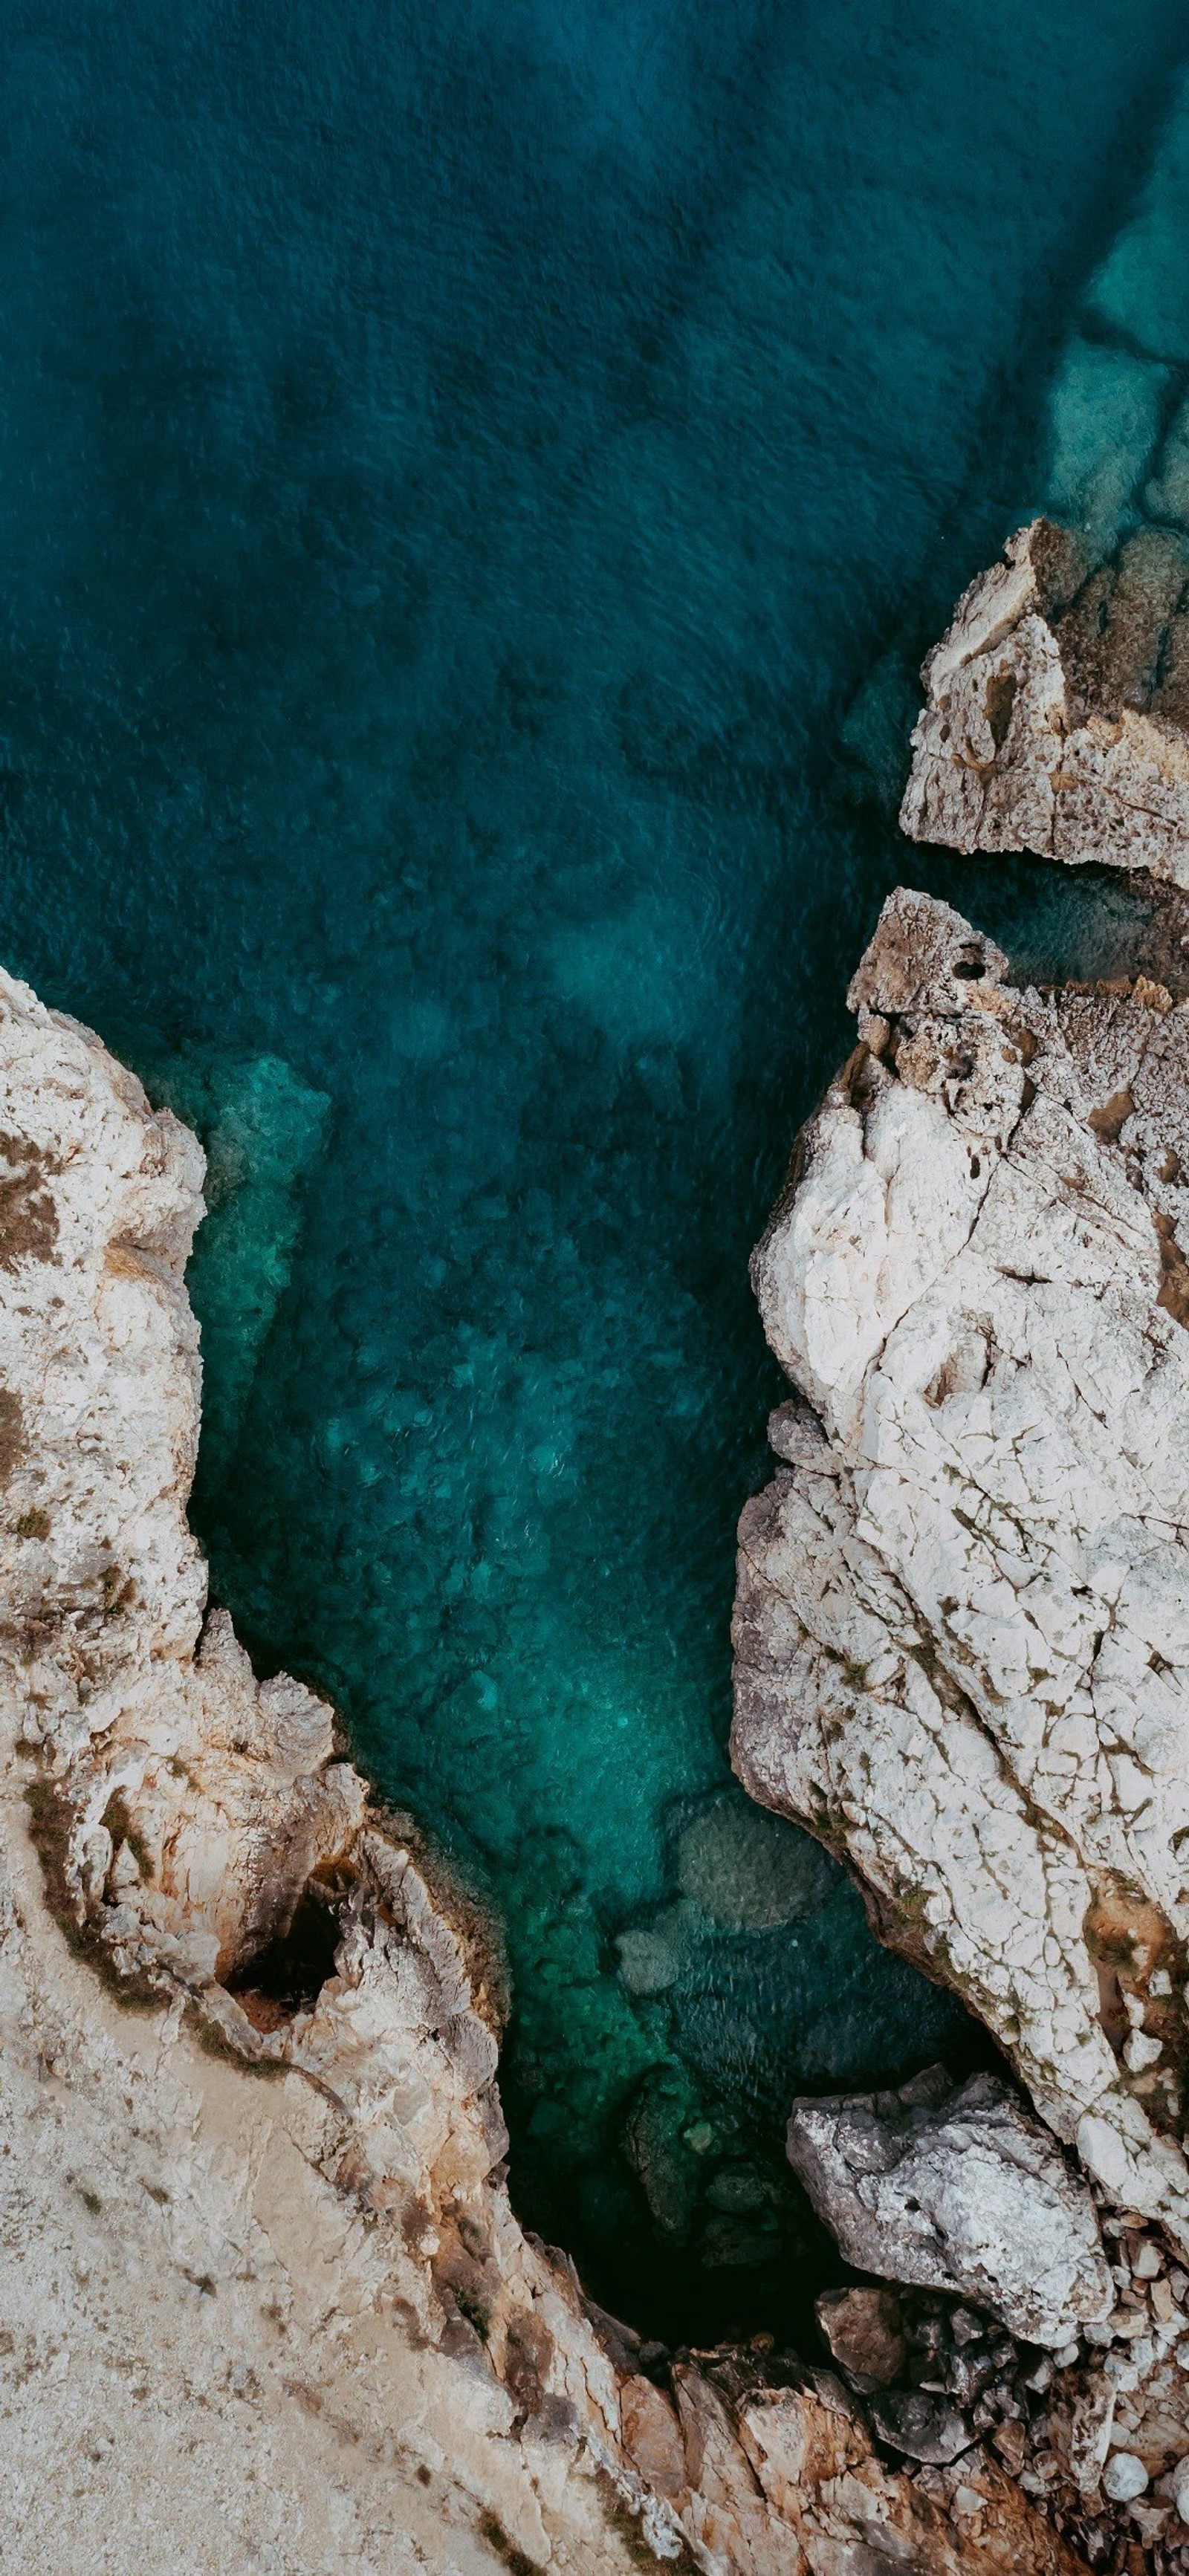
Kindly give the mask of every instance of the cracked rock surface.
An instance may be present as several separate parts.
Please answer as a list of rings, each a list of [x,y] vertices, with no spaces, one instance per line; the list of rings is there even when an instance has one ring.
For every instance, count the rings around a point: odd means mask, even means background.
[[[1117,2205],[1160,2218],[1179,2247],[1189,2246],[1189,2176],[1183,2151],[1189,1913],[1189,1273],[1180,1245],[1189,1212],[1189,1012],[1148,979],[1110,990],[1016,990],[1001,956],[947,905],[901,891],[890,898],[851,988],[861,1043],[799,1139],[791,1182],[754,1257],[753,1275],[768,1338],[802,1395],[773,1418],[780,1472],[740,1521],[733,1764],[752,1795],[807,1824],[860,1875],[883,1933],[964,1995],[1013,2061],[1039,2110]]]
[[[1000,2079],[980,2073],[958,2088],[936,2067],[896,2092],[797,2101],[789,2119],[788,2156],[849,2264],[893,2281],[956,2293],[976,2300],[1021,2340],[1061,2348],[1080,2325],[1103,2320],[1114,2307],[1114,2289],[1089,2188],[1068,2166],[1052,2139]]]
[[[1189,888],[1189,611],[1189,538],[1179,529],[1148,527],[1131,536],[1109,563],[1089,568],[1068,536],[1042,519],[1012,536],[1001,561],[976,578],[959,601],[950,628],[923,665],[926,704],[913,733],[913,763],[899,818],[909,837],[971,852],[1028,850],[1073,864],[1093,862],[1135,869]]]

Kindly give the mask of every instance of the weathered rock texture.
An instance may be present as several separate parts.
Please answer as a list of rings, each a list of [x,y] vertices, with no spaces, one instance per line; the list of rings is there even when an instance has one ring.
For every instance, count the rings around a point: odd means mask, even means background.
[[[205,1614],[204,1568],[184,1518],[198,1430],[199,1358],[181,1270],[202,1201],[199,1149],[90,1036],[0,976],[0,1857],[0,2385],[7,2477],[0,2561],[33,2576],[87,2563],[119,2576],[343,2575],[348,2570],[539,2568],[602,2576],[651,2555],[716,2576],[790,2576],[874,2568],[1072,2571],[1076,2562],[1002,2465],[974,2450],[959,2497],[881,2464],[862,2410],[837,2377],[776,2355],[663,2356],[586,2305],[569,2263],[525,2235],[508,2204],[496,2073],[499,1977],[481,1924],[367,1796],[322,1701],[285,1677],[259,1687],[223,1613]]]
[[[1189,540],[1180,529],[1143,528],[1108,563],[1088,570],[1070,537],[1041,520],[1011,538],[1002,561],[974,581],[960,600],[949,630],[923,666],[927,703],[912,736],[914,757],[899,819],[909,836],[970,851],[1028,850],[1073,863],[1102,862],[1189,886],[1189,574]]]
[[[914,2283],[974,2299],[1023,2341],[1062,2348],[1083,2324],[1102,2321],[1115,2306],[1114,2291],[1090,2191],[1069,2168],[1052,2140],[999,2078],[979,2074],[957,2089],[937,2067],[895,2093],[796,2101],[789,2121],[788,2157],[850,2264],[902,2284]]]
[[[1022,2205],[1006,2229],[963,2186],[968,2141],[945,2135],[957,2097],[926,2140],[896,2139],[888,2101],[797,2105],[789,2150],[850,2254],[871,2270],[935,2285],[898,2306],[907,2357],[866,2400],[879,2439],[924,2462],[917,2486],[963,2472],[956,2411],[1054,2512],[1096,2565],[1189,2566],[1189,2268],[1189,2181],[1183,2149],[1189,2057],[1189,1263],[1189,1006],[1148,973],[1093,987],[1018,989],[999,953],[946,905],[902,891],[891,898],[850,990],[861,1041],[797,1143],[790,1181],[752,1264],[768,1339],[801,1392],[769,1425],[781,1469],[740,1521],[733,1762],[753,1796],[808,1825],[859,1877],[882,1935],[962,1994],[997,2037],[1051,2128],[1081,2160],[1107,2238],[1116,2303],[1103,2315],[1101,2257],[1087,2228],[1067,2339],[1049,2361],[996,2344],[988,2309],[1036,2341],[1055,2340],[1060,2306],[1040,2216],[1057,2149],[1018,2175]],[[825,2310],[824,2332],[849,2376],[847,2323]],[[1158,937],[1175,942],[1179,897],[1169,892]],[[861,2345],[853,2386],[871,2389]]]
[[[1015,991],[1001,957],[947,906],[900,892],[890,900],[851,989],[863,1040],[800,1140],[791,1184],[755,1256],[753,1274],[770,1342],[808,1401],[773,1419],[783,1470],[741,1519],[733,1761],[753,1795],[812,1826],[862,1877],[886,1934],[964,1994],[1013,2059],[1042,2114],[1119,2202],[1159,2217],[1189,2246],[1189,2177],[1182,2148],[1189,1916],[1189,1625],[1189,1269],[1180,1248],[1189,1168],[1189,1012],[1143,979],[1132,991]]]

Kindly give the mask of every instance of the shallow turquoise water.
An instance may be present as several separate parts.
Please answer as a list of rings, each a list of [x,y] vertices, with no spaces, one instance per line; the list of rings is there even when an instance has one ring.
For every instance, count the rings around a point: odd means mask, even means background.
[[[1042,489],[1046,387],[1082,285],[1129,208],[1168,101],[1182,13],[1092,0],[904,8],[886,0],[540,0],[261,9],[17,0],[3,25],[0,482],[0,955],[116,1044],[208,1137],[215,1206],[192,1269],[209,1375],[197,1512],[213,1575],[264,1664],[286,1661],[334,1691],[372,1768],[478,1871],[505,1921],[516,2001],[505,2071],[518,2205],[577,2251],[599,2294],[648,2326],[688,2334],[795,2314],[821,2253],[779,2160],[779,2123],[796,2086],[857,2081],[978,2045],[947,2003],[872,1945],[855,1894],[789,1829],[765,1826],[726,1785],[733,1521],[764,1469],[763,1418],[779,1391],[749,1300],[745,1264],[798,1121],[845,1043],[844,980],[903,857],[838,738],[844,713],[892,636],[923,644],[953,592]],[[920,853],[906,867],[1036,954],[1086,937],[1087,893],[1024,865],[951,868]]]

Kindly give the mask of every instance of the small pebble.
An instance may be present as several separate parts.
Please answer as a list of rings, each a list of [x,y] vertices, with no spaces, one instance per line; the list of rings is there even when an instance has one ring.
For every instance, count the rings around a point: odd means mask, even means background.
[[[1026,2454],[1026,2438],[1023,2426],[1019,2422],[1006,2421],[997,2427],[992,2436],[993,2447],[1003,2460],[1010,2473],[1017,2475],[1022,2467]]]
[[[1133,2258],[1131,2268],[1135,2278],[1154,2282],[1162,2273],[1164,2268],[1163,2259],[1158,2248],[1151,2239],[1145,2239],[1139,2244]]]
[[[1149,1979],[1149,1994],[1161,1998],[1171,1997],[1172,1992],[1172,1979],[1167,1969],[1157,1968],[1152,1973]]]
[[[1079,2346],[1077,2340],[1072,2340],[1057,2350],[1054,2355],[1054,2361],[1057,2368],[1062,2369],[1073,2368],[1079,2357]]]
[[[1184,2457],[1176,2464],[1170,2474],[1169,2483],[1172,2499],[1181,2522],[1189,2526],[1189,2457]]]
[[[891,1033],[890,1023],[884,1016],[863,1009],[858,1016],[858,1032],[861,1040],[875,1057],[881,1055]]]
[[[1136,2454],[1122,2449],[1112,2454],[1104,2470],[1102,2480],[1103,2490],[1110,2500],[1117,2503],[1129,2503],[1144,2494],[1149,2482],[1147,2469]]]
[[[1132,2074],[1142,2073],[1155,2065],[1163,2053],[1163,2043],[1151,2035],[1137,2029],[1132,2032],[1123,2049],[1124,2062]]]

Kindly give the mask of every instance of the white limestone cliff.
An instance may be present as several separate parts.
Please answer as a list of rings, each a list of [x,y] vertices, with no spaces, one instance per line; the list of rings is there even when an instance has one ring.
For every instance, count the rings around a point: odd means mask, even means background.
[[[734,1764],[752,1794],[813,1826],[862,1876],[886,1932],[965,1995],[1013,2061],[1043,2115],[1119,2203],[1159,2218],[1189,2248],[1189,2174],[1183,2153],[1189,1894],[1189,1272],[1180,1249],[1189,1171],[1189,1012],[1142,978],[1129,992],[1016,991],[999,954],[947,906],[901,892],[891,898],[850,990],[863,1039],[800,1141],[797,1174],[754,1258],[753,1274],[769,1340],[808,1402],[774,1418],[783,1472],[745,1512],[740,1530]]]
[[[1009,2193],[991,2185],[980,2121],[931,2119],[906,2095],[793,2106],[789,2154],[850,2257],[884,2278],[967,2295],[1036,2339],[1062,2343],[1054,2366],[979,2395],[962,2340],[988,2331],[956,2310],[954,2351],[869,2400],[878,2435],[922,2461],[947,2462],[972,2420],[1099,2564],[1130,2546],[1155,2570],[1189,2566],[1189,1260],[1189,1006],[1149,974],[1040,991],[1013,983],[1004,956],[945,903],[901,890],[889,899],[850,989],[860,1042],[798,1140],[787,1187],[752,1261],[768,1341],[800,1392],[769,1423],[779,1471],[739,1524],[732,1763],[751,1795],[813,1830],[857,1876],[880,1935],[958,1992],[987,2027],[1092,2189],[1112,2255],[1113,2307],[1074,2165],[1059,2230],[1056,2150],[1012,2158]],[[1066,2321],[1039,2297],[1046,2225],[1050,2255],[1073,2276],[1079,2235],[1088,2265]],[[1158,934],[1183,967],[1186,907],[1170,894]],[[1029,2206],[1002,2224],[1017,2189]]]
[[[0,975],[0,2403],[7,2485],[0,2562],[34,2576],[92,2563],[114,2576],[337,2576],[363,2568],[470,2576],[497,2566],[603,2576],[649,2560],[720,2576],[787,2576],[885,2562],[939,2576],[965,2569],[1072,2576],[1077,2562],[997,2458],[971,2449],[961,2467],[961,2504],[880,2458],[860,2407],[837,2375],[737,2352],[656,2358],[585,2301],[569,2261],[524,2233],[508,2199],[498,2089],[499,1965],[476,1911],[369,1796],[322,1700],[284,1677],[259,1685],[224,1613],[206,1611],[204,1566],[185,1519],[200,1417],[197,1337],[181,1276],[202,1196],[197,1144],[84,1030]]]

